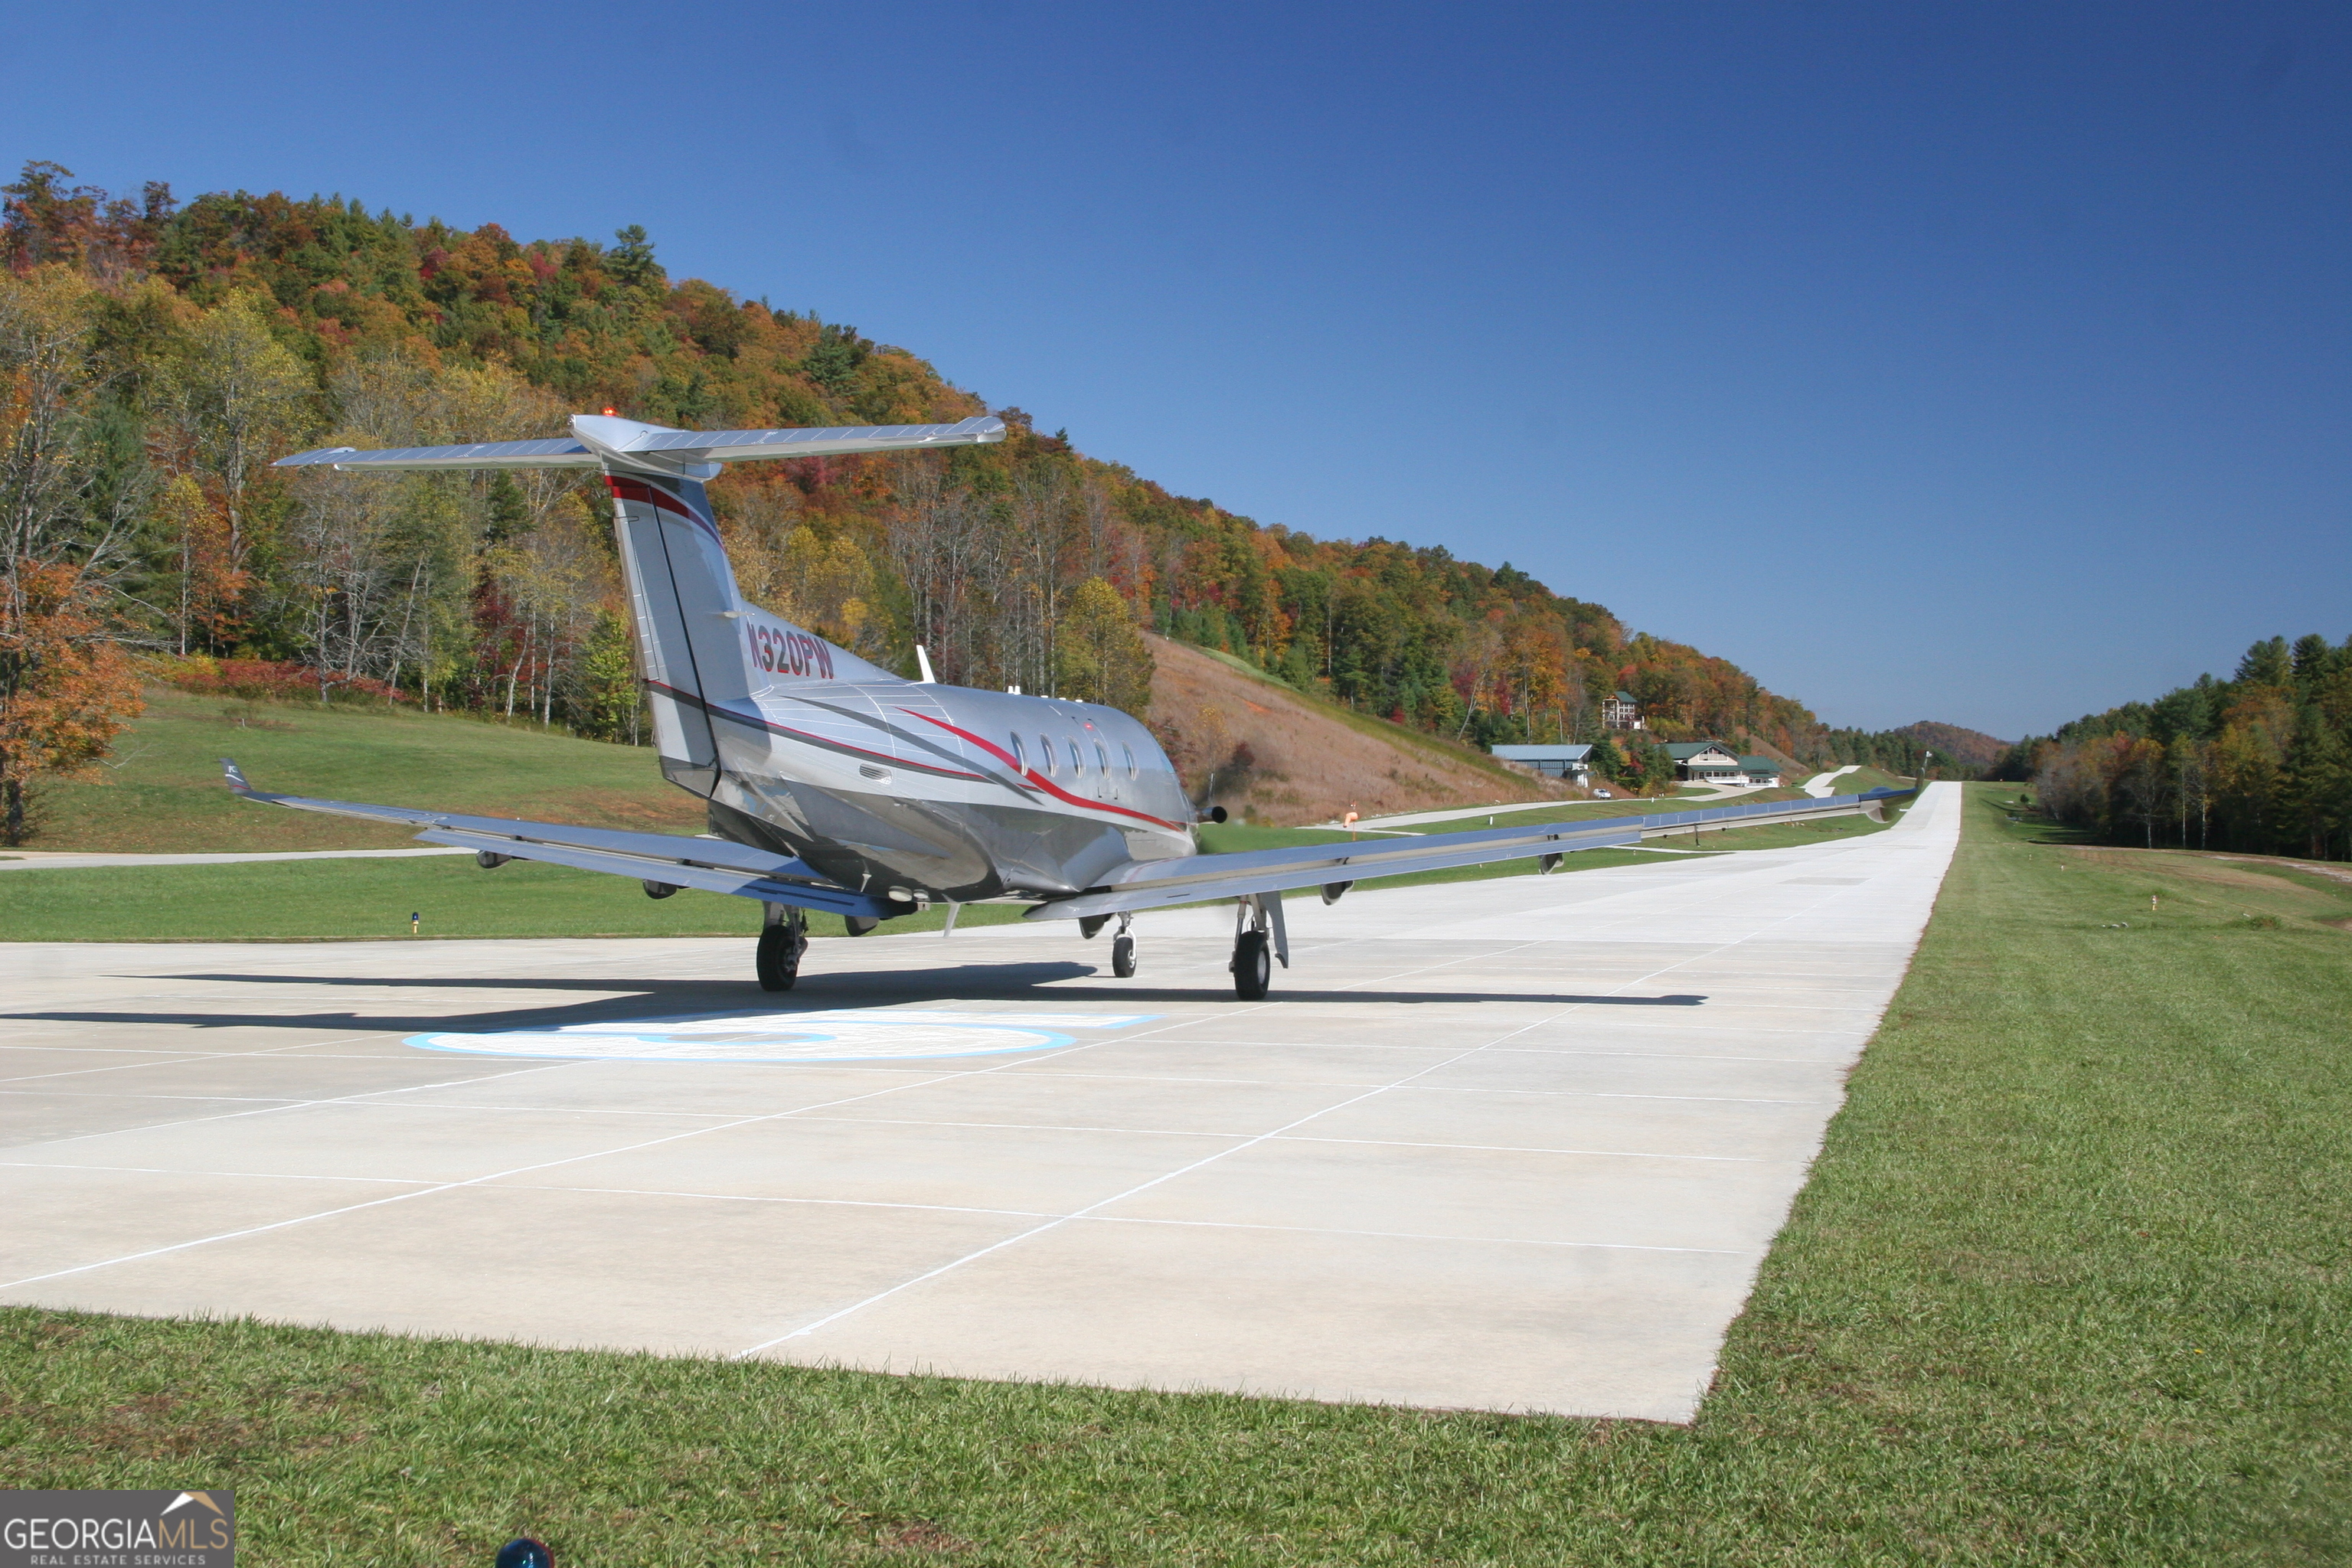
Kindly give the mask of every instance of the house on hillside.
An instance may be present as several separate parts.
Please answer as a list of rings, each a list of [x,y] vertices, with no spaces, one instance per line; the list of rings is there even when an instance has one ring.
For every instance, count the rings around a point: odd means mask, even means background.
[[[1505,763],[1546,776],[1561,778],[1572,784],[1585,784],[1591,778],[1590,756],[1591,745],[1558,743],[1544,745],[1497,745],[1490,748],[1490,753]]]
[[[1780,766],[1769,758],[1759,756],[1744,756],[1738,760],[1748,784],[1777,786],[1782,782]]]
[[[1637,730],[1645,728],[1635,700],[1630,692],[1620,690],[1604,700],[1601,705],[1601,721],[1604,728],[1614,730]]]
[[[1671,742],[1663,748],[1675,763],[1677,777],[1686,782],[1745,783],[1745,773],[1741,758],[1717,742]]]

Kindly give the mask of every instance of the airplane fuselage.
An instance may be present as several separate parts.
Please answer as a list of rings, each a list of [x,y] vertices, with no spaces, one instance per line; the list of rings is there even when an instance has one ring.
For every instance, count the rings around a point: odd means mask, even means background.
[[[930,683],[824,680],[824,645],[761,611],[746,609],[738,618],[761,673],[772,658],[786,661],[767,681],[734,701],[686,699],[709,720],[715,767],[663,756],[665,774],[709,802],[712,831],[733,841],[791,852],[841,886],[960,902],[1010,896],[1056,898],[1091,886],[1114,866],[1194,854],[1192,811],[1169,759],[1145,726],[1123,711],[1099,705]]]

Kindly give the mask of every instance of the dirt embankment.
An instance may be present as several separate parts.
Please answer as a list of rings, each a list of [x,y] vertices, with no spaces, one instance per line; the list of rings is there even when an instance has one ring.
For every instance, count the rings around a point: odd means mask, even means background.
[[[1262,679],[1191,646],[1154,637],[1149,639],[1157,665],[1148,721],[1195,797],[1212,769],[1217,773],[1216,801],[1232,812],[1279,826],[1332,820],[1352,805],[1364,816],[1445,805],[1580,797],[1585,793],[1509,770],[1472,751],[1340,710]]]

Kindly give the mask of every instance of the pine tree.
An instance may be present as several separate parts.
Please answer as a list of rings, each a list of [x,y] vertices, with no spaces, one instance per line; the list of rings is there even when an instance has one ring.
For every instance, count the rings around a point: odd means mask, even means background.
[[[2283,815],[2306,840],[2308,855],[2326,858],[2352,822],[2352,750],[2342,733],[2315,707],[2306,707],[2299,716],[2296,732],[2278,789],[2286,808]]]

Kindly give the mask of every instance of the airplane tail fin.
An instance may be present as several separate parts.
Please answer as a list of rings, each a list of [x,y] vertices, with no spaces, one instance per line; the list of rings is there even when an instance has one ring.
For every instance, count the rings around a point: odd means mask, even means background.
[[[903,679],[787,622],[747,605],[740,596],[702,483],[690,479],[609,473],[606,481],[614,500],[614,523],[646,685],[665,772],[673,781],[707,796],[716,790],[727,711],[756,715],[755,692],[803,681],[897,681]]]
[[[1002,420],[977,417],[949,425],[696,432],[677,430],[610,416],[575,416],[571,437],[377,451],[329,447],[280,459],[277,467],[330,467],[347,472],[529,468],[602,468],[615,502],[614,522],[657,745],[667,776],[706,796],[715,791],[721,763],[713,710],[745,709],[754,690],[792,680],[896,680],[898,677],[742,602],[703,484],[728,462],[993,443],[1005,438]]]

